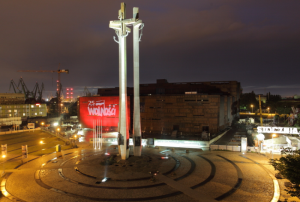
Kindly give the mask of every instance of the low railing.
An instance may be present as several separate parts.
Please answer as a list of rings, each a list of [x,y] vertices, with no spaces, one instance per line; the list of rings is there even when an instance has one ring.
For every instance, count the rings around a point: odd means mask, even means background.
[[[3,132],[0,132],[0,135],[4,135],[9,134],[17,133],[29,131],[29,132],[37,130],[41,130],[41,128],[34,128],[36,129],[32,129],[20,130],[11,130]]]

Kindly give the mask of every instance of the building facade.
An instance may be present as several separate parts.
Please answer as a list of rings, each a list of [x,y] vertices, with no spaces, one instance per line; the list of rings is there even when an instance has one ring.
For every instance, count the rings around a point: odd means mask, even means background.
[[[0,105],[0,116],[1,118],[18,117],[24,118],[27,117],[46,117],[47,115],[47,108],[46,104],[11,104],[9,105]]]
[[[0,104],[20,104],[25,103],[25,95],[22,93],[0,93]]]
[[[223,129],[231,124],[233,117],[231,113],[232,100],[232,96],[210,95],[206,95],[188,94],[186,95],[161,95],[141,96],[141,124],[143,132],[169,133],[175,130],[186,135],[199,134],[204,131],[215,133]]]
[[[228,126],[231,125],[233,118],[238,115],[238,101],[240,97],[241,89],[240,83],[236,81],[222,81],[200,82],[182,82],[170,83],[165,79],[158,79],[156,83],[144,84],[140,84],[141,124],[142,132],[169,133],[176,130],[184,135],[198,134],[204,131],[211,133],[216,133]],[[118,96],[119,92],[119,87],[114,88],[108,88],[98,89],[98,94],[101,96]],[[128,96],[133,96],[133,88],[129,87],[127,90]],[[133,104],[131,101],[131,113],[133,108]]]

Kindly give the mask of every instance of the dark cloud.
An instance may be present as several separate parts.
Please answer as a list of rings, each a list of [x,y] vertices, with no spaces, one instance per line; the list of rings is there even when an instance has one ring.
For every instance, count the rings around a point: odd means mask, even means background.
[[[158,78],[167,78],[170,82],[183,81],[224,80],[236,80],[241,82],[245,92],[252,91],[263,93],[266,89],[286,96],[299,93],[299,88],[290,88],[300,85],[299,77],[300,29],[299,12],[300,2],[296,0],[283,1],[275,0],[250,1],[230,0],[216,0],[162,1],[155,0],[151,1],[127,1],[127,17],[132,17],[132,6],[140,7],[140,16],[145,25],[140,45],[141,83],[152,83]],[[70,69],[70,75],[62,75],[62,86],[78,86],[78,94],[86,86],[118,86],[118,46],[113,40],[114,31],[108,28],[109,20],[117,20],[117,12],[120,6],[120,2],[114,1],[81,1],[77,0],[57,1],[32,1],[3,1],[0,5],[0,65],[2,72],[0,76],[1,93],[8,91],[10,79],[17,80],[22,75],[29,88],[33,88],[35,82],[44,82],[47,91],[55,90],[55,81],[58,75],[49,73],[17,73],[17,70],[34,69],[56,70],[60,62],[61,68]],[[132,86],[132,33],[127,39],[128,49],[128,84]]]

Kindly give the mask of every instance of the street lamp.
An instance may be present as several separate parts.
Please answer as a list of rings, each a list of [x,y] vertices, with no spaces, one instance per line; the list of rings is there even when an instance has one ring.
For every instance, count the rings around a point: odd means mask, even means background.
[[[76,142],[77,140],[77,135],[74,135],[75,141],[75,148],[77,144]]]
[[[270,113],[270,108],[268,106],[267,110],[268,108],[268,113]]]
[[[60,130],[60,128],[55,129],[57,130],[57,136]]]
[[[253,105],[251,103],[252,112],[253,114]]]

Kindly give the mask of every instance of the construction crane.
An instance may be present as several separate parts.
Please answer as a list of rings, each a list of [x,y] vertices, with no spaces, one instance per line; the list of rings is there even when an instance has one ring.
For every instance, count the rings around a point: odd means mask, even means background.
[[[60,74],[63,73],[67,73],[68,75],[69,71],[68,69],[59,69],[57,70],[19,70],[16,72],[41,72],[54,73],[58,73],[57,88],[56,87],[57,97],[57,108],[58,114],[60,117],[61,111],[61,96],[62,86],[60,80]]]

